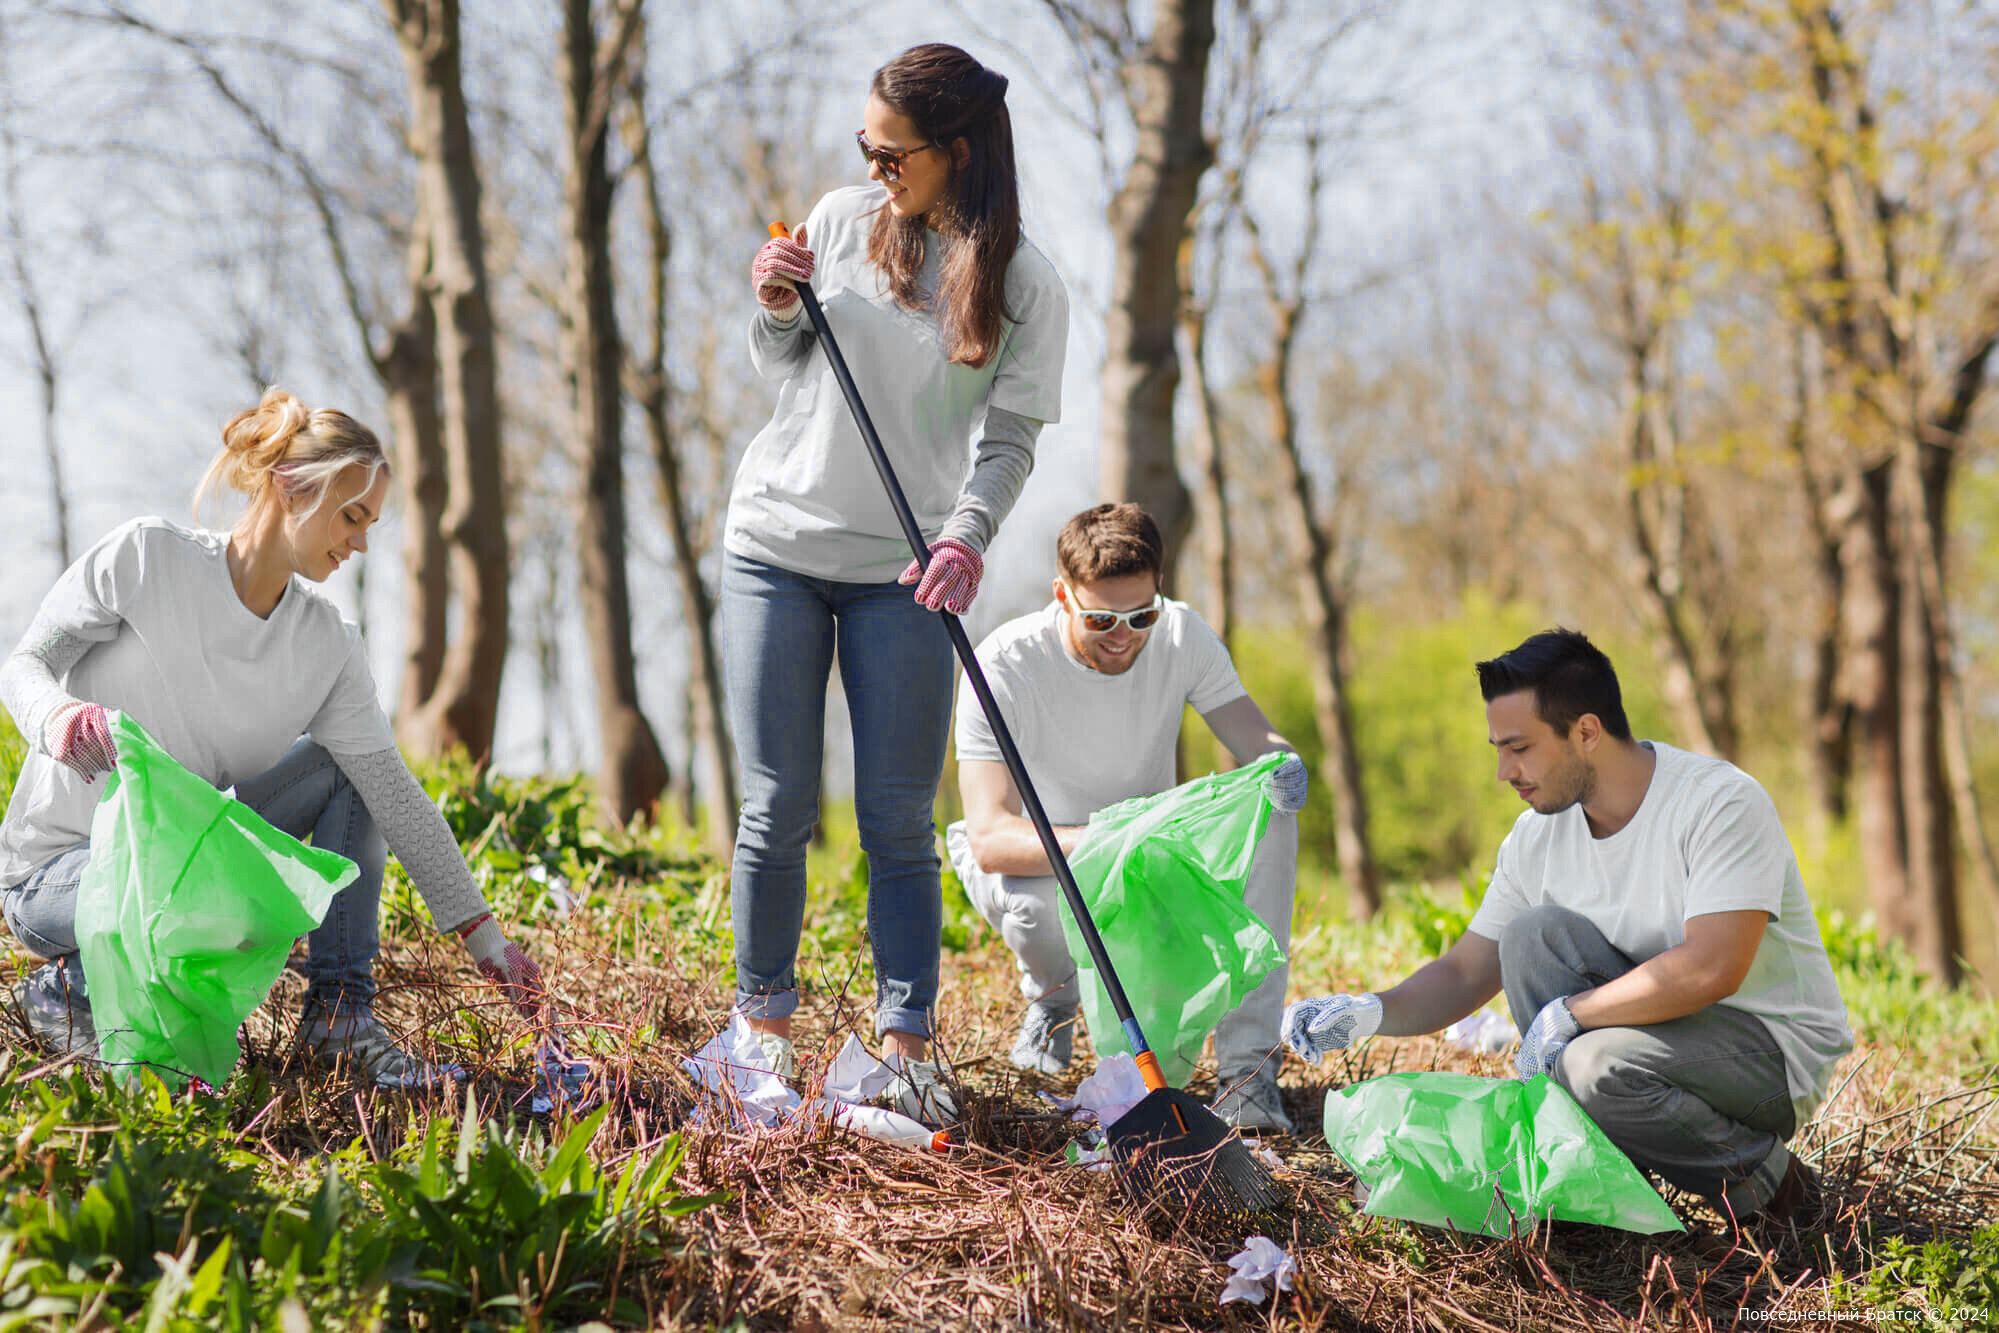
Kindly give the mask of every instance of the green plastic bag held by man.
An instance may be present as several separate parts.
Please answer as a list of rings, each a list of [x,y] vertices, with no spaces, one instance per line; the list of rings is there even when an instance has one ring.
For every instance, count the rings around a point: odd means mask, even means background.
[[[1080,890],[1169,1083],[1184,1084],[1207,1034],[1285,960],[1272,932],[1244,904],[1243,891],[1271,810],[1266,790],[1270,774],[1289,757],[1275,752],[1245,768],[1192,781],[1152,797],[1135,798],[1094,814],[1070,864]],[[1061,918],[1070,951],[1083,977],[1082,1004],[1099,1058],[1130,1048],[1074,920],[1065,912]]]
[[[224,1082],[240,1056],[237,1029],[274,986],[296,939],[322,922],[335,894],[358,875],[356,864],[339,854],[306,846],[177,763],[130,718],[115,712],[110,719],[118,756],[91,824],[92,855],[83,875],[77,908],[77,935],[105,1063],[115,1074],[150,1065],[172,1082],[191,1074],[213,1085]]]

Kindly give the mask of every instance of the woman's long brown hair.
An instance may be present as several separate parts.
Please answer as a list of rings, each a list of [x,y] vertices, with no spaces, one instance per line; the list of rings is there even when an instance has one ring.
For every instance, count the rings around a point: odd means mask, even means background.
[[[949,362],[982,367],[999,348],[1005,319],[1005,272],[1020,240],[1018,187],[1010,119],[1004,98],[1009,81],[955,46],[935,42],[908,49],[876,71],[870,90],[891,110],[909,119],[918,132],[945,152],[951,164],[947,188],[929,218],[897,219],[885,206],[877,216],[869,236],[868,259],[887,274],[891,295],[906,309],[921,309],[932,299],[940,317]],[[931,296],[918,288],[926,226],[935,223],[944,250],[937,291]],[[952,145],[962,137],[968,145],[968,161],[959,167]]]

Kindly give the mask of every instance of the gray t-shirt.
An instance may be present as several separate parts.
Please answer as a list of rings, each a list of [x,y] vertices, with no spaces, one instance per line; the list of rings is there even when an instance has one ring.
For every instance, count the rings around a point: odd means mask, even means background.
[[[991,408],[1039,423],[1058,420],[1068,325],[1067,293],[1049,260],[1024,236],[1006,269],[1005,302],[1009,315],[999,350],[980,367],[949,363],[935,311],[902,309],[888,291],[883,273],[867,261],[868,232],[886,197],[880,186],[842,188],[823,197],[805,221],[806,243],[816,256],[812,286],[926,540],[938,536],[965,486],[971,468],[973,440]],[[910,561],[909,548],[823,350],[803,318],[778,335],[759,311],[750,344],[759,374],[781,382],[774,414],[750,444],[735,476],[725,532],[725,547],[739,555],[809,575],[850,582],[882,582],[895,578]],[[927,233],[920,286],[934,292],[942,253],[935,233]]]
[[[1798,1126],[1803,1125],[1827,1092],[1833,1066],[1854,1044],[1845,1009],[1795,859],[1774,804],[1755,779],[1729,763],[1656,742],[1645,742],[1657,756],[1652,780],[1632,821],[1607,838],[1595,838],[1580,805],[1549,816],[1525,810],[1500,848],[1490,886],[1468,929],[1496,942],[1509,921],[1529,907],[1553,903],[1589,918],[1610,943],[1640,964],[1685,942],[1687,918],[1726,911],[1759,910],[1769,914],[1762,942],[1739,990],[1720,1003],[1762,1019],[1783,1053]],[[1524,1026],[1533,1016],[1515,1015]]]
[[[160,518],[140,518],[115,528],[65,571],[41,604],[36,622],[92,644],[62,680],[68,694],[126,712],[185,767],[222,789],[268,770],[305,733],[336,755],[364,755],[394,748],[358,629],[328,600],[294,576],[268,620],[246,608],[233,586],[226,559],[227,533],[181,527]],[[48,858],[85,842],[102,784],[92,784],[42,752],[34,739],[0,829],[0,888],[13,887]]]

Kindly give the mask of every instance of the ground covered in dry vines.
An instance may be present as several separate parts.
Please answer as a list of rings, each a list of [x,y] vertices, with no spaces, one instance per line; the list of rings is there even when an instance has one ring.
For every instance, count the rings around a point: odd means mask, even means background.
[[[1127,1196],[1110,1174],[1070,1166],[1061,1155],[1072,1134],[1039,1093],[1066,1093],[1091,1069],[1085,1048],[1070,1077],[1047,1081],[1012,1069],[1006,1058],[1021,1007],[1010,955],[961,905],[953,908],[939,1017],[942,1047],[967,1093],[963,1146],[945,1156],[921,1154],[794,1122],[773,1130],[695,1114],[695,1088],[680,1066],[726,1022],[730,956],[725,878],[686,850],[571,863],[572,877],[517,873],[537,860],[503,857],[488,886],[554,978],[577,1045],[590,1056],[604,1114],[589,1135],[587,1158],[610,1177],[633,1162],[656,1160],[678,1134],[675,1206],[619,1230],[614,1217],[580,1278],[562,1236],[502,1275],[515,1285],[496,1304],[471,1274],[476,1254],[434,1282],[458,1285],[453,1299],[378,1277],[360,1278],[350,1304],[333,1287],[279,1310],[285,1327],[802,1329],[1521,1329],[1851,1327],[1856,1321],[1953,1328],[1992,1320],[1999,1290],[1999,1127],[1994,1126],[1993,1009],[1988,1002],[1936,995],[1871,944],[1844,976],[1862,1035],[1831,1100],[1793,1146],[1824,1178],[1832,1209],[1817,1235],[1767,1237],[1718,1252],[1718,1219],[1698,1199],[1667,1193],[1690,1234],[1657,1238],[1564,1223],[1507,1240],[1467,1237],[1360,1215],[1351,1176],[1318,1134],[1326,1090],[1394,1069],[1510,1073],[1509,1056],[1473,1056],[1438,1039],[1378,1041],[1312,1070],[1293,1059],[1281,1075],[1298,1136],[1274,1140],[1287,1207],[1258,1223],[1299,1262],[1295,1288],[1260,1306],[1218,1303],[1229,1259],[1246,1241],[1246,1224],[1160,1208]],[[390,1175],[431,1126],[461,1145],[456,1186],[445,1162],[435,1197],[483,1207],[468,1171],[465,1093],[404,1095],[304,1072],[286,1051],[301,982],[292,972],[246,1028],[245,1072],[225,1091],[216,1131],[309,1214],[313,1183],[335,1161]],[[491,992],[425,930],[404,885],[394,884],[381,972],[382,1014],[418,1048],[469,1069],[474,1120],[504,1135],[529,1165],[545,1160],[580,1121],[580,1111],[535,1118],[524,1106],[526,1047]],[[851,865],[814,888],[798,1044],[807,1080],[849,1031],[868,1035],[871,983]],[[1432,899],[1403,897],[1380,923],[1302,929],[1293,993],[1389,983],[1453,928]],[[0,1326],[153,1327],[145,1322],[160,1288],[116,1287],[92,1309],[72,1260],[72,1288],[18,1282],[24,1294],[0,1300]],[[100,1166],[59,1131],[24,1138],[5,1183],[18,1211],[64,1185],[50,1154],[76,1154],[74,1193]],[[206,1253],[194,1205],[165,1254],[192,1271]],[[60,1079],[10,1029],[13,1086]],[[379,1225],[390,1191],[356,1190],[344,1222]],[[29,1287],[67,1308],[28,1319]],[[264,1259],[241,1268],[253,1292],[275,1269]]]

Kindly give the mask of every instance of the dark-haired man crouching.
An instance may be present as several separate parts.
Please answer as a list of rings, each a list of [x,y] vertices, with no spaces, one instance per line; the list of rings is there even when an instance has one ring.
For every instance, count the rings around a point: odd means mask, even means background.
[[[1816,1209],[1817,1181],[1785,1146],[1825,1096],[1834,1064],[1853,1044],[1845,1012],[1797,865],[1774,805],[1757,781],[1727,762],[1632,737],[1612,664],[1583,634],[1558,629],[1533,636],[1511,651],[1477,666],[1498,773],[1528,805],[1501,846],[1485,899],[1456,945],[1391,990],[1300,1000],[1284,1015],[1284,1039],[1301,1057],[1315,1061],[1370,1034],[1405,1036],[1434,1032],[1471,1013],[1501,989],[1524,1032],[1515,1065],[1522,1078],[1545,1072],[1566,1089],[1632,1161],[1684,1189],[1707,1196],[1728,1218],[1805,1222]]]

